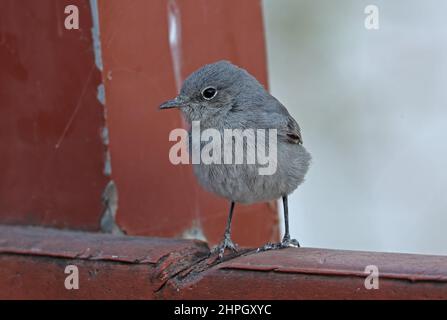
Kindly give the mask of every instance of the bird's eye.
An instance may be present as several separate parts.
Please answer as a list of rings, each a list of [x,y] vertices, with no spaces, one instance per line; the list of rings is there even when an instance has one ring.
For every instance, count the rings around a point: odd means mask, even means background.
[[[204,99],[209,100],[213,99],[216,95],[217,93],[217,89],[213,87],[207,87],[201,93]]]

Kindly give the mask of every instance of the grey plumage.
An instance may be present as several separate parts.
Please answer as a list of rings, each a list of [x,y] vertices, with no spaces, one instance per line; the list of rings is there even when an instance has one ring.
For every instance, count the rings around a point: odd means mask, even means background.
[[[258,170],[259,164],[194,164],[194,171],[200,183],[204,188],[233,202],[244,203],[251,203],[272,200],[287,196],[301,184],[309,167],[311,156],[302,145],[303,141],[299,125],[290,115],[287,110],[277,99],[270,95],[258,81],[246,71],[226,61],[220,61],[215,63],[204,66],[193,73],[184,81],[180,94],[176,99],[166,102],[160,108],[179,107],[188,122],[200,121],[201,131],[211,127],[218,130],[223,134],[224,129],[277,129],[277,171],[272,175],[259,175]],[[204,99],[201,92],[208,87],[217,88],[217,94],[210,100]],[[245,141],[243,146],[247,148]],[[256,152],[252,147],[251,151]]]

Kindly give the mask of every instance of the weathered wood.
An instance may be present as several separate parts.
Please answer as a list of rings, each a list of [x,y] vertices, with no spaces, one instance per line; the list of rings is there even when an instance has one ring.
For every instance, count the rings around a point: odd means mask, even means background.
[[[29,227],[0,226],[0,299],[90,299],[94,298],[115,299],[359,299],[447,299],[447,256],[438,256],[334,250],[309,248],[289,249],[262,252],[246,249],[238,255],[228,256],[222,263],[218,263],[214,256],[209,256],[207,244],[197,241],[120,236]],[[66,275],[64,271],[67,265],[76,265],[79,270],[79,290],[68,290],[63,286]],[[379,273],[379,289],[366,289],[364,284],[367,274],[364,268],[369,265],[377,266]]]

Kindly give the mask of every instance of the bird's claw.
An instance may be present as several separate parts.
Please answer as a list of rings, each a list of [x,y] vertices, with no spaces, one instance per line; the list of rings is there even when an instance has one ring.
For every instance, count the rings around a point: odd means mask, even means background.
[[[285,248],[293,247],[295,248],[299,248],[300,246],[299,242],[295,239],[291,239],[288,237],[284,237],[282,241],[279,243],[272,243],[270,242],[266,244],[262,247],[257,249],[257,252],[272,250],[280,249]]]
[[[225,237],[224,240],[222,240],[220,244],[212,250],[212,254],[218,253],[218,256],[219,260],[222,260],[224,256],[225,250],[227,248],[233,251],[233,252],[237,252],[237,245],[234,244],[230,237]]]
[[[278,244],[273,244],[275,243],[268,242],[268,243],[264,245],[264,246],[257,249],[257,252],[267,251],[270,250],[277,249]]]
[[[299,242],[296,239],[284,238],[281,243],[281,248],[286,248],[290,247],[299,248],[300,246]]]

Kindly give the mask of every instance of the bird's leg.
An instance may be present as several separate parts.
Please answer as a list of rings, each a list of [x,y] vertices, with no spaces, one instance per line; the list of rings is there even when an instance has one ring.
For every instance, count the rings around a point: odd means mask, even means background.
[[[224,239],[221,242],[217,247],[213,249],[212,253],[216,253],[217,251],[219,259],[222,259],[226,248],[230,249],[235,252],[237,252],[236,246],[231,239],[231,225],[235,203],[236,202],[232,201],[230,206],[230,210],[224,235]]]
[[[291,239],[290,236],[289,226],[288,211],[288,205],[287,196],[283,196],[284,221],[285,225],[285,233],[283,238],[281,242],[279,243],[270,243],[270,242],[265,245],[257,250],[258,252],[260,251],[264,251],[268,250],[285,248],[290,247],[300,247],[300,246],[299,242],[295,239]]]
[[[300,247],[300,246],[299,242],[295,239],[291,239],[290,236],[289,228],[288,209],[288,201],[287,196],[283,196],[283,203],[284,215],[285,229],[285,233],[283,239],[281,243],[281,247]]]

